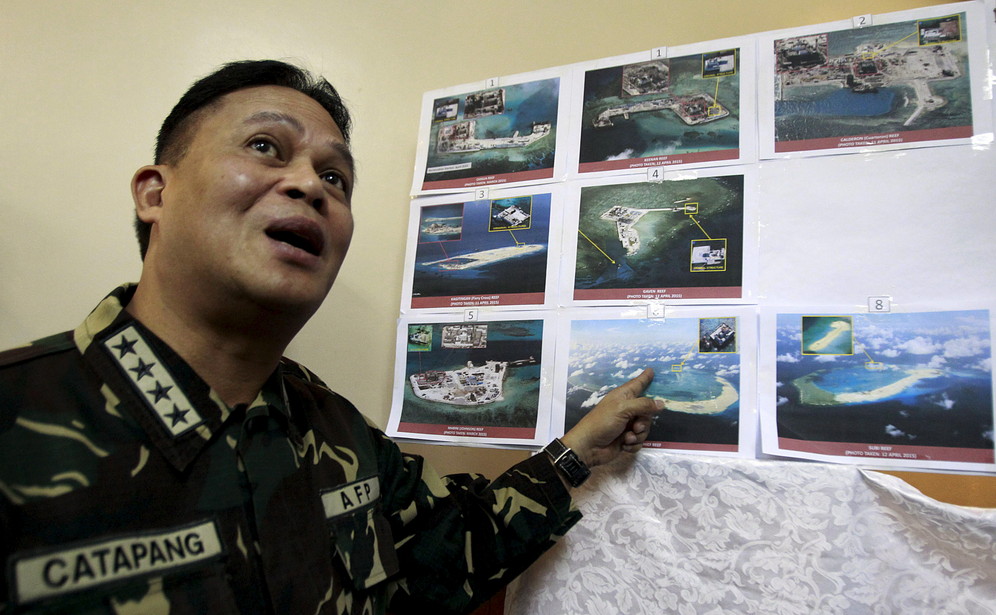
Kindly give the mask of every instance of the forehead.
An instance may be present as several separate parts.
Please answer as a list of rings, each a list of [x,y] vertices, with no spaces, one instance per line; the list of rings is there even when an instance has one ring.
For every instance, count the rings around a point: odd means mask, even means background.
[[[222,96],[214,103],[202,109],[194,137],[210,135],[265,123],[283,123],[311,138],[328,141],[334,144],[341,145],[345,143],[342,133],[328,112],[314,99],[293,89],[280,86],[258,86],[234,91]]]

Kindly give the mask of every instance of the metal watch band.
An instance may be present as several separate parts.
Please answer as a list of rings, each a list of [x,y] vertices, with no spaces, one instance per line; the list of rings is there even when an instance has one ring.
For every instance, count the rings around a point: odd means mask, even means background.
[[[544,450],[550,457],[553,463],[563,474],[572,487],[577,487],[584,483],[590,475],[591,472],[587,465],[578,457],[574,451],[569,448],[559,439],[555,439],[547,445]]]

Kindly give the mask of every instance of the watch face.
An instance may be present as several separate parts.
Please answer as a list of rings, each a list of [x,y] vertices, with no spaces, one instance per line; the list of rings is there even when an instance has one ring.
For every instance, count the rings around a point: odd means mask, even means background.
[[[559,460],[557,464],[565,473],[570,483],[575,487],[580,486],[590,475],[590,470],[577,456],[573,451],[568,450],[566,454]]]
[[[590,470],[571,449],[567,448],[558,438],[549,443],[544,449],[560,472],[562,472],[570,484],[574,487],[580,486],[591,474]]]

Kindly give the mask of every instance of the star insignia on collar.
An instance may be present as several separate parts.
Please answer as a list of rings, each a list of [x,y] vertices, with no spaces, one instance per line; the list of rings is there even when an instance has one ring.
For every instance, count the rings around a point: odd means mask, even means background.
[[[122,336],[120,343],[112,347],[120,352],[119,358],[122,358],[128,354],[135,354],[135,350],[134,347],[138,340],[133,340],[129,341],[126,336]]]
[[[120,330],[103,340],[102,347],[107,360],[116,366],[132,389],[131,394],[137,394],[141,402],[156,418],[169,435],[174,438],[179,437],[205,421],[189,400],[182,386],[178,384],[169,363],[160,358],[138,327],[138,323],[129,323]],[[122,390],[123,395],[129,392]]]
[[[178,406],[174,404],[173,407],[173,412],[163,415],[166,418],[170,419],[173,427],[180,423],[187,423],[186,415],[188,414],[189,410],[181,410]]]
[[[145,363],[143,359],[139,357],[137,366],[128,369],[136,374],[135,378],[136,382],[140,380],[144,377],[152,374],[152,369],[156,364],[155,362]]]
[[[157,403],[163,399],[170,399],[169,392],[173,387],[172,385],[164,387],[159,381],[156,381],[154,389],[147,391],[148,394],[155,396],[154,403]]]

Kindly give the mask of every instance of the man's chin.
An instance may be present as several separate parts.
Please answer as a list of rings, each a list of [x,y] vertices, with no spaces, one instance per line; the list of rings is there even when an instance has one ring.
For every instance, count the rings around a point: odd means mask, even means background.
[[[285,316],[297,319],[302,318],[306,320],[320,307],[331,289],[331,285],[318,284],[312,281],[306,284],[300,283],[293,283],[287,279],[279,282],[248,290],[248,294],[252,301],[262,309],[274,316]]]

